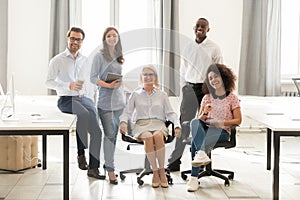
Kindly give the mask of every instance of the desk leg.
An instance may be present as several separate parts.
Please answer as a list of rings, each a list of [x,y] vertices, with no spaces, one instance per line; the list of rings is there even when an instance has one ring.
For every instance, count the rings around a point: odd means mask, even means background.
[[[273,179],[273,198],[274,200],[278,200],[279,198],[279,165],[280,147],[280,133],[274,133],[273,138],[274,138],[273,143],[274,141],[274,162]]]
[[[268,128],[267,129],[267,170],[270,170],[271,168],[271,141],[272,143],[271,139],[272,140],[271,134],[272,136],[272,130]]]
[[[43,169],[47,169],[47,136],[48,135],[44,134],[42,136],[42,167]]]
[[[68,200],[69,198],[69,131],[66,131],[63,135],[64,155],[63,153],[63,157],[64,159],[63,166],[63,186],[64,186],[63,190],[63,194],[64,200]]]

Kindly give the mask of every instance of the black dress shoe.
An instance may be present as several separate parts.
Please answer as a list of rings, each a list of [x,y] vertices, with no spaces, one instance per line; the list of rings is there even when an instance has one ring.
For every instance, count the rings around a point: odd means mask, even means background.
[[[180,165],[170,165],[169,167],[168,165],[168,169],[171,173],[172,172],[180,171]]]
[[[113,180],[109,178],[109,180],[110,184],[117,185],[118,184],[118,180],[117,179],[118,175],[116,174],[114,174],[116,178],[116,179]],[[104,166],[105,174],[106,172],[106,168],[104,164],[103,168]],[[113,173],[111,172],[109,172],[108,175],[109,177],[109,173]]]
[[[176,161],[168,165],[167,168],[170,172],[180,171],[180,167],[181,161],[180,160],[176,160]]]
[[[90,177],[91,177],[98,179],[103,180],[107,177],[104,175],[100,175],[99,170],[100,169],[97,168],[93,169],[88,169],[87,175]]]
[[[87,162],[86,161],[86,157],[84,155],[80,155],[77,157],[78,163],[78,167],[82,170],[87,170],[88,168]]]
[[[118,184],[118,180],[116,179],[114,180],[109,180],[110,184],[117,185]]]

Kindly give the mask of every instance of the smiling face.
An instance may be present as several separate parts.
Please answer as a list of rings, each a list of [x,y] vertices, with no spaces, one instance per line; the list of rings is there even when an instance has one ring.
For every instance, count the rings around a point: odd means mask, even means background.
[[[74,55],[77,54],[81,47],[83,39],[83,35],[79,32],[76,32],[72,31],[71,30],[70,35],[68,38],[68,48],[70,52]]]
[[[155,67],[151,64],[143,67],[141,72],[140,75],[140,82],[143,86],[144,90],[146,88],[159,88],[158,77],[157,71]]]
[[[197,19],[196,26],[195,24],[194,29],[196,37],[197,42],[198,40],[202,42],[203,39],[206,38],[207,31],[208,33],[210,29],[209,28],[209,24],[207,20],[203,19],[199,19],[198,21]]]
[[[221,75],[216,73],[212,71],[208,73],[208,76],[209,84],[216,90],[225,88],[223,86],[223,83]]]
[[[141,75],[142,81],[144,85],[151,85],[153,86],[155,82],[156,78],[155,72],[152,70],[148,68],[144,68]]]
[[[105,37],[105,40],[108,46],[113,47],[117,44],[119,40],[118,38],[118,34],[115,30],[111,30],[108,32],[107,33]]]

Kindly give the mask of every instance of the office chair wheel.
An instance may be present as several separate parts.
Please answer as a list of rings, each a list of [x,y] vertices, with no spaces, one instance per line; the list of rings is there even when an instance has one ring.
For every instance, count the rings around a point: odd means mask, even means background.
[[[168,184],[173,185],[173,180],[170,175],[166,175],[168,182]]]
[[[42,164],[41,159],[38,159],[38,162],[37,167],[42,167]]]
[[[233,180],[234,176],[235,175],[232,174],[228,175],[228,179]]]
[[[187,180],[187,175],[183,173],[181,173],[181,177],[183,180]]]
[[[137,178],[137,182],[140,186],[144,184],[144,181],[139,178]]]
[[[226,187],[230,186],[230,184],[229,180],[225,180],[224,184]]]
[[[125,180],[126,176],[125,175],[120,173],[120,178],[121,180]]]

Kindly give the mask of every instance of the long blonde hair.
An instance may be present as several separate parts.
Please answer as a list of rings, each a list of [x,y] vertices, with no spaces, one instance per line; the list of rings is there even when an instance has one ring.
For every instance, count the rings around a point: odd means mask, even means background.
[[[147,69],[151,70],[154,74],[155,79],[154,82],[153,86],[156,88],[159,88],[158,76],[156,68],[155,69],[154,65],[150,64],[146,64],[148,65],[143,66],[140,74],[140,83],[143,83],[142,79],[142,75],[144,70]]]

